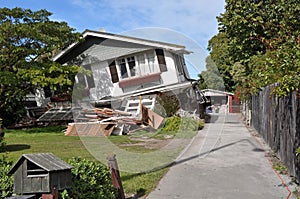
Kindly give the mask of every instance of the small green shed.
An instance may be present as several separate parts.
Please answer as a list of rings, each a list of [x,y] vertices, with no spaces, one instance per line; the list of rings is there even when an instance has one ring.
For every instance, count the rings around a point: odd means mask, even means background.
[[[60,190],[70,188],[71,184],[71,170],[73,167],[52,154],[53,153],[39,153],[37,154],[23,154],[9,172],[10,175],[14,174],[14,192],[21,195],[25,194],[50,193],[53,189]]]

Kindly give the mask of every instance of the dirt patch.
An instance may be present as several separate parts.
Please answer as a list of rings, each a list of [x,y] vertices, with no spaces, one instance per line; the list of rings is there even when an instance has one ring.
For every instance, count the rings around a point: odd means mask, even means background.
[[[176,149],[183,149],[189,143],[191,139],[179,139],[175,138],[163,139],[158,139],[146,137],[142,137],[140,138],[130,138],[130,140],[137,141],[139,142],[135,143],[132,143],[120,144],[120,146],[127,147],[136,146],[140,146],[145,148],[146,149],[157,150],[166,147],[168,147],[169,150]]]
[[[146,137],[143,137],[139,138],[130,138],[130,140],[137,141],[139,142],[137,143],[131,143],[121,144],[120,146],[130,147],[131,146],[142,146],[147,149],[159,149],[164,147],[168,145],[172,140],[170,139],[166,139],[164,140],[152,138]]]

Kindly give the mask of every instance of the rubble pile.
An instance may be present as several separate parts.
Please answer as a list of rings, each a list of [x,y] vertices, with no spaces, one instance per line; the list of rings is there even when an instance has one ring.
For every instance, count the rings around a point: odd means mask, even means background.
[[[143,128],[149,126],[155,129],[159,128],[162,123],[164,118],[154,112],[146,107],[142,105],[141,110],[137,115],[130,112],[123,111],[107,108],[99,109],[101,108],[85,109],[81,110],[78,114],[76,118],[76,122],[69,123],[65,135],[69,135],[90,136],[109,136],[112,134],[116,135],[120,135],[128,133],[132,129]]]

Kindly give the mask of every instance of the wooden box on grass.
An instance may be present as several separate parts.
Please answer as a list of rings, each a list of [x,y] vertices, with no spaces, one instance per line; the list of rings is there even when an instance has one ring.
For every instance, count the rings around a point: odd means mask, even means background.
[[[14,175],[14,192],[17,194],[28,194],[49,193],[53,191],[53,189],[58,190],[62,190],[71,187],[71,170],[73,167],[52,154],[53,153],[39,153],[37,154],[23,154],[9,172],[9,174]]]

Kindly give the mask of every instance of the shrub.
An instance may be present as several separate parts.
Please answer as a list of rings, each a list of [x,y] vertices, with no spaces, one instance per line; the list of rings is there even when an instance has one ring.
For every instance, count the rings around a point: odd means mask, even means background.
[[[68,163],[75,167],[72,170],[72,186],[69,190],[65,190],[60,196],[64,199],[72,199],[70,198],[76,199],[80,198],[91,199],[108,199],[115,198],[114,187],[112,186],[111,177],[108,167],[98,162],[90,161],[84,159],[78,158],[73,158],[68,161]]]
[[[297,157],[300,153],[300,148],[299,146],[296,150],[296,155]]]
[[[0,198],[3,199],[12,195],[13,193],[13,177],[8,175],[9,170],[11,169],[12,163],[13,162],[7,161],[5,156],[1,156],[3,157],[0,157]]]
[[[191,118],[187,117],[183,117],[173,116],[166,119],[165,126],[160,130],[165,131],[195,131],[200,130],[204,127],[204,123],[200,120],[198,120]]]
[[[204,122],[200,120],[191,118],[189,117],[182,117],[175,116],[167,118],[166,117],[166,121],[164,127],[158,130],[158,137],[160,137],[160,135],[174,135],[178,134],[178,136],[182,137],[190,137],[194,136],[197,131],[202,129],[204,126]]]
[[[165,115],[169,117],[175,115],[179,108],[180,108],[180,104],[179,100],[178,100],[176,95],[172,93],[162,93],[157,99],[158,104],[164,109],[164,111],[156,110],[156,111],[162,115]],[[162,113],[163,111],[164,113],[164,114]]]

